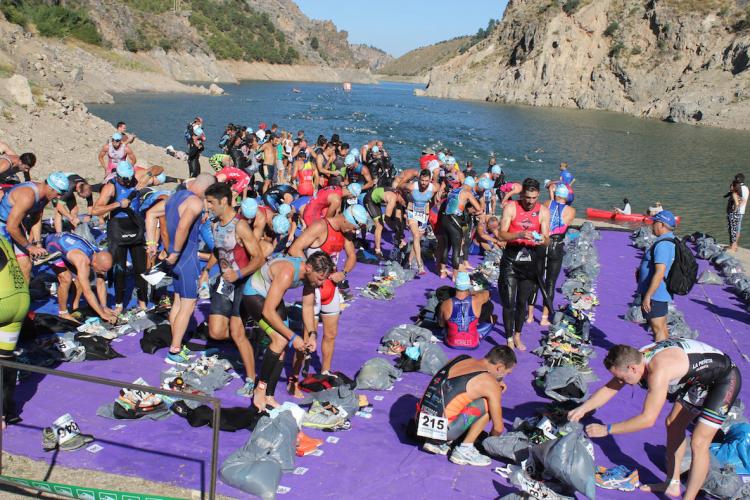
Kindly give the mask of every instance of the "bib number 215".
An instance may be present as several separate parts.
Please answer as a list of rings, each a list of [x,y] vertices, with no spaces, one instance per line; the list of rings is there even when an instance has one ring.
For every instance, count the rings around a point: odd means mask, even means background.
[[[420,413],[418,420],[417,434],[422,437],[444,441],[447,440],[448,422],[446,418],[424,413]]]

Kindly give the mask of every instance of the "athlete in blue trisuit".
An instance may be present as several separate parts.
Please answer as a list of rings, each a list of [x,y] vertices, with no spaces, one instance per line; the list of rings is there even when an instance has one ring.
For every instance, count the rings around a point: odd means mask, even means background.
[[[73,275],[75,275],[76,291],[72,309],[77,309],[81,294],[85,297],[88,304],[103,320],[114,323],[118,316],[107,305],[107,285],[105,280],[106,274],[111,268],[113,262],[111,254],[100,249],[76,234],[70,233],[58,233],[47,236],[45,243],[45,247],[49,253],[60,252],[60,257],[51,264],[52,268],[57,276],[59,284],[57,292],[59,312],[60,317],[71,320],[75,320],[68,311],[69,290],[74,281]],[[91,289],[89,276],[92,268],[96,276],[96,296]]]
[[[166,362],[179,365],[188,363],[191,353],[182,343],[189,321],[193,314],[198,296],[200,265],[198,254],[199,231],[204,205],[204,194],[207,188],[216,182],[211,174],[200,174],[194,179],[186,182],[186,189],[177,191],[166,200],[158,201],[148,212],[146,218],[147,242],[156,241],[156,220],[162,216],[166,216],[166,223],[169,239],[166,263],[172,266],[173,285],[175,294],[169,316],[171,326],[172,340]],[[155,255],[158,249],[150,244],[147,248],[150,255]]]
[[[438,184],[432,181],[430,170],[424,169],[419,174],[417,179],[412,178],[407,180],[403,183],[405,193],[404,198],[407,202],[406,213],[406,223],[412,234],[412,248],[409,257],[409,262],[416,260],[419,275],[425,275],[425,271],[421,253],[421,239],[428,224],[430,205],[434,195],[438,192],[439,188]]]

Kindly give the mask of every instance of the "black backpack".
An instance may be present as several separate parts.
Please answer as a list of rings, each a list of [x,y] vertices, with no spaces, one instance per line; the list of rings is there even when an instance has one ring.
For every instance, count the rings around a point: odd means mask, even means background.
[[[650,253],[653,262],[656,244],[666,241],[671,241],[675,246],[675,257],[669,272],[665,279],[666,288],[671,295],[687,295],[696,283],[698,278],[698,265],[692,252],[688,247],[685,241],[678,238],[669,238],[659,241],[651,246]]]

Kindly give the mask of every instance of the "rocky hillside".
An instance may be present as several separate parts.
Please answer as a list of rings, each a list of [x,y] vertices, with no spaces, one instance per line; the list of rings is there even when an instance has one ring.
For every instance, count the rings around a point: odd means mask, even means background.
[[[362,44],[352,44],[351,47],[355,59],[359,67],[366,68],[373,72],[378,72],[386,65],[395,59],[391,55],[382,50],[370,45]]]
[[[502,20],[483,41],[431,70],[425,94],[440,97],[477,99],[533,105],[613,110],[638,116],[732,128],[750,129],[750,13],[747,0],[510,0]]]
[[[458,55],[460,50],[469,46],[472,38],[470,35],[463,37],[459,37],[427,46],[418,48],[408,52],[400,57],[391,61],[380,69],[380,73],[386,75],[409,76],[422,76],[427,74],[433,67],[441,64]]]

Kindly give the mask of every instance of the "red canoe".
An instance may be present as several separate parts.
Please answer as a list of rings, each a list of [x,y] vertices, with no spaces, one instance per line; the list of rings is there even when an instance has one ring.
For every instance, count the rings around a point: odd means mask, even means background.
[[[624,222],[638,222],[648,224],[652,223],[651,217],[643,214],[621,214],[613,211],[591,208],[587,208],[586,212],[587,218],[611,219],[612,220]],[[677,223],[679,224],[682,219],[678,216],[675,217]]]

